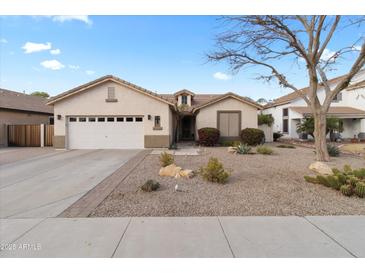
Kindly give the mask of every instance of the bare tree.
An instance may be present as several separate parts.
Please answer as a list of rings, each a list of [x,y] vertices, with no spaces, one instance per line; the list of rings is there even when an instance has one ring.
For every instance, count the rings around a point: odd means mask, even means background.
[[[365,43],[363,37],[354,40],[353,44],[336,50],[330,54],[327,47],[339,31],[345,31],[351,27],[361,27],[365,17],[317,16],[231,16],[222,18],[228,29],[217,36],[216,41],[217,51],[207,55],[210,61],[227,61],[231,67],[233,71],[238,71],[242,68],[252,65],[265,68],[259,78],[268,81],[276,79],[282,87],[289,88],[302,97],[310,108],[315,122],[315,130],[314,134],[317,160],[322,161],[329,161],[329,157],[326,144],[326,116],[332,101],[338,93],[347,88],[353,78],[365,64]],[[305,64],[309,82],[309,91],[305,92],[294,85],[279,69],[281,60],[287,60],[289,57],[294,61],[302,60]],[[359,52],[346,76],[342,77],[333,86],[328,80],[326,74],[336,64],[339,59],[349,52]],[[318,99],[318,88],[324,88],[326,96],[323,102]]]

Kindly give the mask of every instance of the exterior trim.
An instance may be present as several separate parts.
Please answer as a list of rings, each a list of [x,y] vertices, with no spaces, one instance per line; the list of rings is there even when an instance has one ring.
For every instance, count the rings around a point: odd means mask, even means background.
[[[145,135],[144,138],[144,144],[145,148],[159,148],[163,147],[164,148],[168,148],[170,145],[170,135]]]
[[[65,136],[57,136],[55,135],[53,139],[53,147],[58,149],[62,149],[66,148],[65,144],[65,140],[66,140]]]
[[[219,118],[220,114],[225,113],[237,113],[239,114],[238,129],[239,135],[237,136],[224,136],[220,138],[227,140],[230,139],[235,139],[240,137],[240,133],[242,129],[242,111],[238,110],[234,110],[228,111],[230,110],[225,110],[223,111],[217,111],[217,129],[219,130],[220,123],[220,119]]]

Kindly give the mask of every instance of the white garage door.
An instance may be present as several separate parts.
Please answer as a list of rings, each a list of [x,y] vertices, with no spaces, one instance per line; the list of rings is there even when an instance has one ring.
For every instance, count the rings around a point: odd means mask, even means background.
[[[143,117],[139,116],[115,117],[107,117],[103,116],[87,117],[78,116],[76,117],[68,117],[68,149],[127,149],[144,148],[144,136]]]

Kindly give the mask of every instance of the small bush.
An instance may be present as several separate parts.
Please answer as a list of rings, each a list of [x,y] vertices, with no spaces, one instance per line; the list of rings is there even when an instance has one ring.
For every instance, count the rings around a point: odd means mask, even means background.
[[[215,182],[224,184],[228,181],[229,174],[224,168],[222,163],[220,163],[218,159],[213,157],[211,157],[206,167],[202,167],[200,170],[202,177],[206,180],[211,182]]]
[[[165,167],[174,163],[174,159],[172,155],[166,152],[162,152],[164,153],[161,153],[159,158],[161,167]]]
[[[273,150],[270,147],[263,145],[259,146],[257,146],[256,151],[257,153],[265,155],[269,155],[273,154]]]
[[[210,128],[206,127],[207,128],[202,128],[198,130],[199,144],[205,146],[214,146],[219,143],[218,142],[220,137],[220,133],[218,129],[214,128]]]
[[[273,119],[272,115],[264,114],[259,114],[258,117],[258,125],[262,125],[265,124],[269,126],[271,126],[274,122],[274,117]]]
[[[293,149],[297,148],[293,145],[287,144],[283,144],[276,146],[279,148],[285,148]]]
[[[351,196],[353,193],[353,189],[351,185],[343,185],[340,187],[340,191],[343,195],[347,196]]]
[[[147,180],[141,187],[142,190],[146,192],[150,192],[155,191],[160,187],[160,184],[157,182],[153,180]]]
[[[283,134],[279,132],[274,132],[273,135],[273,139],[275,143],[279,138],[280,138],[284,135]]]
[[[242,142],[243,143],[244,143],[251,146],[255,146],[263,143],[265,139],[265,136],[263,131],[259,129],[253,128],[246,128],[241,131],[240,135]]]
[[[240,143],[240,144],[234,147],[235,152],[238,154],[249,154],[251,150],[251,147],[245,144]]]
[[[327,148],[328,152],[331,157],[339,157],[340,153],[340,151],[338,147],[334,145],[330,144],[327,144]]]

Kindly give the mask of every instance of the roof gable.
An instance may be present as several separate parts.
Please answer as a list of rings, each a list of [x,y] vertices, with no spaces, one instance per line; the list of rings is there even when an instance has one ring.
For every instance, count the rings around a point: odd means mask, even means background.
[[[87,90],[91,88],[99,85],[104,83],[108,81],[111,81],[116,83],[127,87],[133,90],[141,93],[145,95],[170,105],[174,106],[174,103],[169,100],[168,99],[161,96],[156,93],[136,85],[121,79],[112,75],[107,75],[87,83],[67,91],[60,94],[51,98],[48,102],[49,105],[52,105],[59,101],[63,100],[79,93]]]
[[[259,110],[262,109],[262,106],[251,100],[247,98],[243,97],[231,92],[218,96],[206,102],[195,108],[194,108],[193,112],[197,111],[198,110],[209,106],[224,100],[228,98],[232,98],[237,100],[245,104],[251,105]]]

